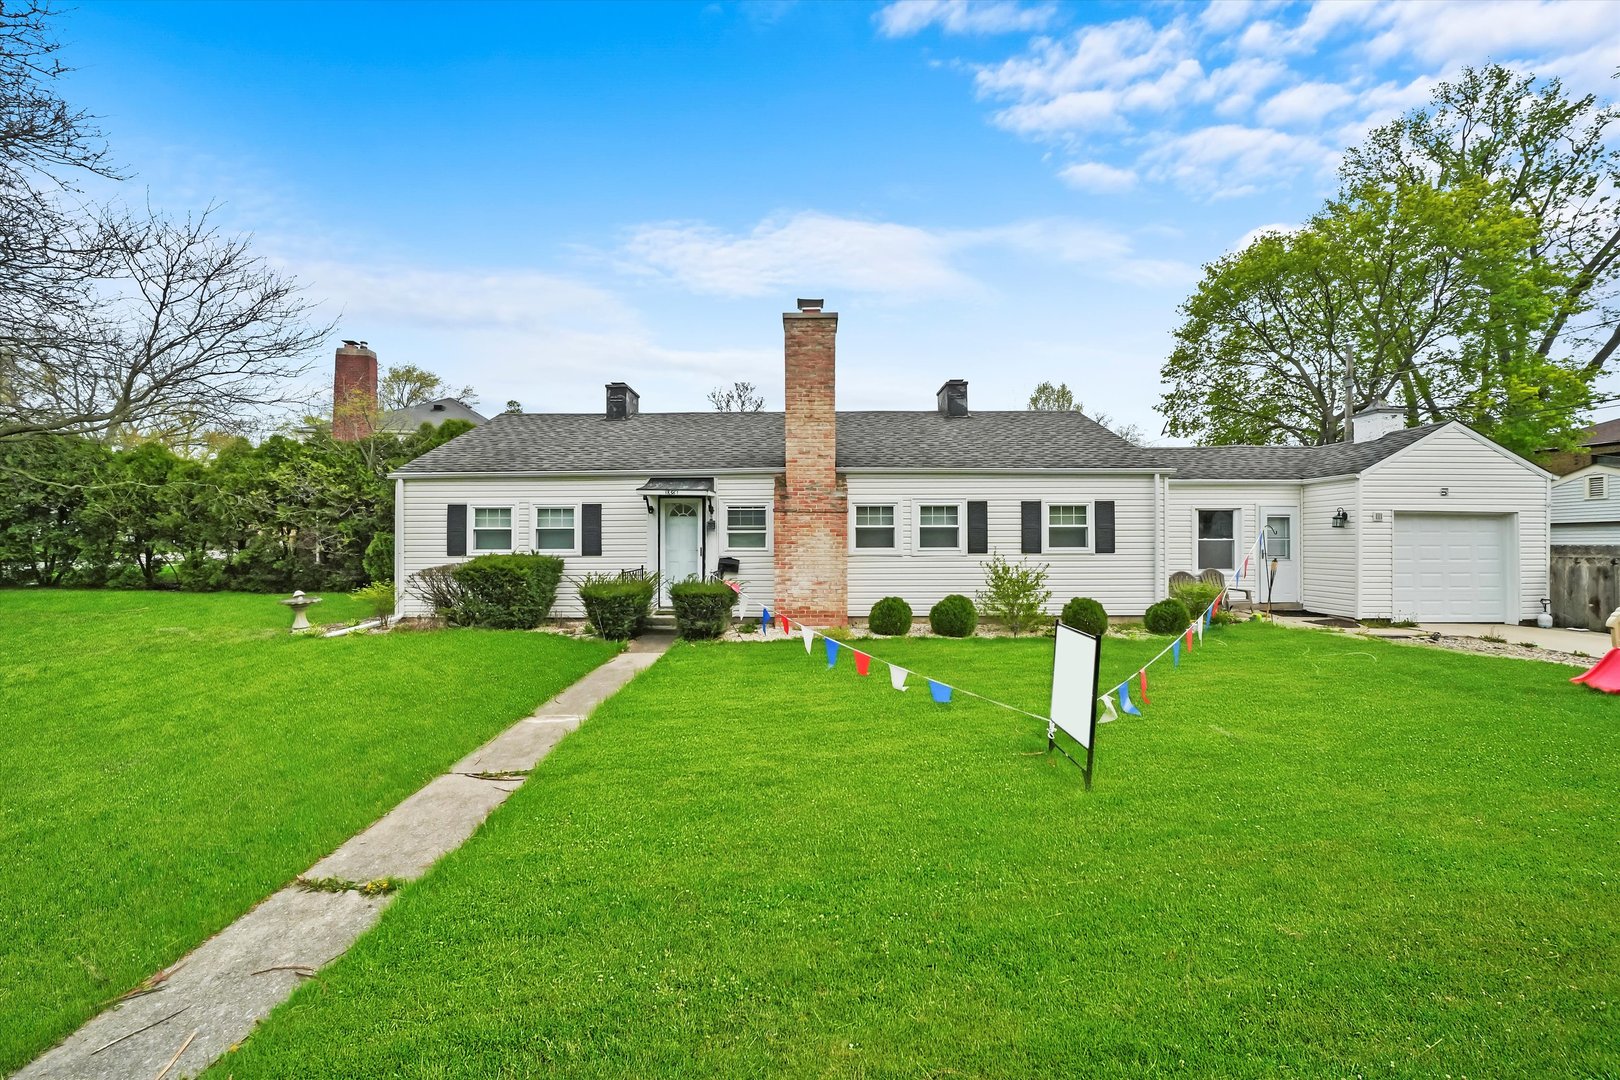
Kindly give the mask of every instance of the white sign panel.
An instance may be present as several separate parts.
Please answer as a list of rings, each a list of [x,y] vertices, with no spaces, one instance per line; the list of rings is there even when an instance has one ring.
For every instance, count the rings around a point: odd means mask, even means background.
[[[1096,684],[1098,639],[1060,623],[1056,629],[1056,637],[1051,695],[1050,717],[1057,726],[1084,747],[1091,749],[1093,711],[1097,692]]]

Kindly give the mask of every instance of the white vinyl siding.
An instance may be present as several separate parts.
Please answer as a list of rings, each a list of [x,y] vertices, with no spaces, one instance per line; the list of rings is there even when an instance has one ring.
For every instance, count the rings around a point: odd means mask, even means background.
[[[1394,524],[1401,513],[1507,515],[1506,613],[1509,623],[1532,618],[1541,611],[1540,599],[1548,594],[1550,484],[1546,476],[1512,455],[1493,448],[1458,426],[1439,430],[1371,468],[1362,475],[1358,515],[1351,506],[1351,531],[1359,534],[1361,562],[1358,618],[1387,617],[1395,610],[1394,567]]]
[[[476,553],[509,552],[514,549],[513,511],[511,507],[494,507],[474,506],[472,510],[472,535],[471,550]]]
[[[1356,617],[1357,587],[1360,530],[1357,526],[1358,479],[1350,477],[1334,480],[1308,482],[1301,490],[1298,552],[1302,563],[1302,604],[1309,611],[1345,617]],[[1332,519],[1341,507],[1351,519],[1346,528],[1333,528]]]
[[[951,592],[971,596],[983,587],[984,563],[994,554],[1049,567],[1047,586],[1054,593],[1048,611],[1055,614],[1067,600],[1080,595],[1097,599],[1113,615],[1139,615],[1154,599],[1155,530],[1154,481],[1150,475],[977,474],[846,473],[850,506],[895,505],[898,551],[861,550],[852,545],[848,558],[848,615],[864,620],[876,600],[889,595],[902,596],[922,618],[933,604]],[[1058,505],[1092,504],[1103,499],[1115,501],[1116,553],[1080,559],[1021,554],[1021,502],[1027,499]],[[931,551],[918,555],[914,546],[917,505],[961,504],[960,531],[966,541],[966,501],[986,502],[988,554]]]
[[[414,574],[426,568],[465,560],[446,555],[447,505],[468,504],[469,533],[474,519],[473,507],[513,507],[513,550],[535,551],[538,508],[601,504],[601,556],[565,555],[565,570],[552,615],[559,618],[583,618],[573,580],[591,571],[656,570],[656,516],[649,515],[638,489],[650,474],[537,478],[404,479],[399,484],[396,511],[396,555],[402,587]],[[774,498],[775,476],[766,473],[715,476],[719,505],[770,506]],[[740,564],[739,579],[747,591],[753,615],[761,602],[774,603],[774,564],[770,549],[735,552]],[[710,532],[705,573],[713,572],[723,541]],[[402,614],[424,614],[422,604],[405,594],[400,605]],[[578,538],[584,519],[576,508],[575,531]]]
[[[1551,542],[1555,545],[1620,545],[1620,469],[1598,464],[1554,481],[1551,490]],[[1602,479],[1602,496],[1597,498],[1590,494],[1593,479]]]

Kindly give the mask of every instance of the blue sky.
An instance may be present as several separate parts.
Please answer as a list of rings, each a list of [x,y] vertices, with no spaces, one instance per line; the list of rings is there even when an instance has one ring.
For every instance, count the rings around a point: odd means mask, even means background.
[[[975,407],[1018,408],[1039,380],[1066,381],[1090,407],[1157,433],[1158,369],[1197,269],[1261,228],[1301,221],[1331,189],[1337,154],[1376,122],[1425,101],[1431,85],[1466,64],[1501,60],[1613,98],[1620,61],[1620,2],[1086,4],[922,2],[897,4],[811,3],[595,5],[82,3],[61,22],[72,101],[101,116],[116,156],[136,175],[124,194],[178,213],[221,202],[221,221],[300,279],[346,337],[368,339],[385,363],[415,363],[477,388],[486,412],[515,397],[531,410],[597,410],[606,380],[630,381],[648,410],[702,409],[710,387],[749,378],[781,407],[781,314],[798,295],[824,297],[840,314],[840,407],[927,408],[944,378],[968,378]],[[330,353],[316,359],[312,380],[329,378]]]

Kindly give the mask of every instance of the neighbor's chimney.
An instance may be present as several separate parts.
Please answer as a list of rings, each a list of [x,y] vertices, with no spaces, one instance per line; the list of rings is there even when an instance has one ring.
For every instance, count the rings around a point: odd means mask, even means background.
[[[354,442],[372,434],[375,415],[378,407],[378,355],[363,342],[346,339],[336,351],[335,361],[332,434],[335,440]]]
[[[953,379],[945,382],[937,393],[937,407],[940,414],[947,417],[961,417],[969,415],[967,391],[968,385],[967,380]]]
[[[847,537],[846,498],[837,473],[835,343],[838,315],[824,311],[821,299],[799,299],[796,312],[784,313],[785,396],[785,475],[779,480],[775,508],[776,601],[785,614],[813,625],[828,626],[847,623]]]
[[[1365,442],[1375,440],[1406,427],[1405,409],[1391,405],[1381,398],[1374,398],[1367,407],[1350,418],[1350,442]]]
[[[606,384],[606,406],[605,417],[609,420],[622,420],[639,413],[639,394],[623,381]]]

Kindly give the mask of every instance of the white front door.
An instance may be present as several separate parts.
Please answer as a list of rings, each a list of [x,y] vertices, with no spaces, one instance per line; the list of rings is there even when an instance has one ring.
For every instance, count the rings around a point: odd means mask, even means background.
[[[1506,622],[1509,608],[1509,558],[1512,529],[1508,516],[1396,512],[1393,529],[1393,617],[1436,622]]]
[[[701,577],[703,568],[703,518],[702,499],[664,498],[660,501],[661,523],[660,550],[660,606],[669,606],[668,585],[693,577]]]
[[[1260,524],[1263,533],[1264,554],[1257,579],[1257,588],[1256,603],[1299,604],[1302,600],[1298,544],[1298,513],[1293,507],[1261,507]]]

